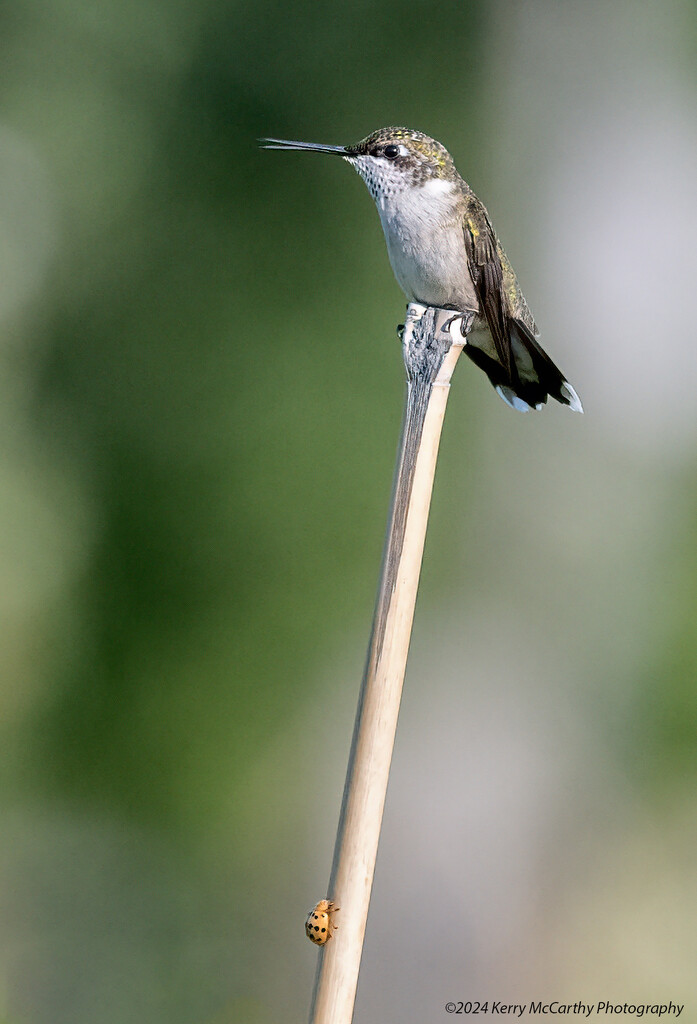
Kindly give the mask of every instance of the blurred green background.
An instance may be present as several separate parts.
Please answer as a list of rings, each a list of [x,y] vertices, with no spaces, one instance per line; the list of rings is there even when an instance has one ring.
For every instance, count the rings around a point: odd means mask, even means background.
[[[442,1022],[447,999],[685,1001],[684,1020],[697,1019],[695,970],[697,711],[697,351],[694,322],[697,6],[687,1],[429,3],[391,0],[329,5],[162,0],[7,3],[0,16],[0,651],[0,1020],[9,1024],[221,1024],[305,1020],[317,953],[303,937],[304,914],[325,892],[379,562],[403,397],[403,370],[395,329],[405,305],[389,268],[377,215],[360,179],[341,161],[258,150],[259,135],[348,143],[385,124],[408,124],[441,139],[490,211],[542,330],[542,341],[584,399],[585,418],[554,406],[528,418],[510,412],[471,364],[459,366],[448,410],[355,1020]]]

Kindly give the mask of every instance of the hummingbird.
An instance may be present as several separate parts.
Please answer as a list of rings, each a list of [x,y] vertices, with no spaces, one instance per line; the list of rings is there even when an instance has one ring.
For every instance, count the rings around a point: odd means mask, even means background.
[[[456,169],[451,155],[441,143],[419,131],[401,127],[387,127],[376,130],[354,146],[336,146],[269,138],[261,140],[266,149],[296,150],[339,155],[352,165],[366,184],[377,206],[394,275],[409,301],[462,313],[475,311],[474,325],[463,349],[472,361],[485,372],[495,389],[511,408],[523,412],[541,408],[549,396],[577,412],[584,412],[578,394],[537,341],[539,331],[510,264],[492,226],[487,209]]]

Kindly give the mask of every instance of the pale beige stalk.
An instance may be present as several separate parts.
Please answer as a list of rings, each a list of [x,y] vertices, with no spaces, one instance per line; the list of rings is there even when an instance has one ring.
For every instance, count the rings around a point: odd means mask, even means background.
[[[320,953],[310,1018],[311,1024],[351,1024],[365,929],[414,612],[438,449],[451,376],[464,342],[457,322],[451,332],[442,330],[453,313],[410,304],[403,340],[408,374],[408,390],[379,588],[365,673],[361,689],[328,894],[341,910],[334,916],[339,928]]]

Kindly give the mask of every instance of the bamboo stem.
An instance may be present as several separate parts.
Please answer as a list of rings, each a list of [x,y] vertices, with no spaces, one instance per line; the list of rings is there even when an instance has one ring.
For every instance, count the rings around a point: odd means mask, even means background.
[[[368,655],[360,695],[343,797],[328,895],[341,910],[334,917],[340,926],[333,939],[320,950],[309,1024],[351,1024],[369,903],[415,605],[438,449],[452,372],[465,342],[458,319],[451,332],[446,325],[454,313],[412,303],[409,307],[403,337],[404,358],[407,369],[407,395],[381,573]],[[472,318],[468,313],[463,321],[464,332],[470,329]]]

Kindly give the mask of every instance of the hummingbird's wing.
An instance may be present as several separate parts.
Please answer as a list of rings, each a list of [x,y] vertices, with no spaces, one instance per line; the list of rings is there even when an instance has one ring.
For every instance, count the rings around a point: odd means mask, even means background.
[[[506,301],[506,311],[511,318],[521,322],[530,334],[535,338],[539,336],[539,331],[531,311],[523,294],[514,271],[499,240],[497,238],[497,253],[501,263],[503,274],[503,285]]]
[[[511,372],[515,372],[515,365],[512,359],[511,345],[504,301],[504,274],[497,247],[496,237],[484,206],[471,192],[467,197],[464,225],[465,242],[469,267],[483,314],[490,330],[496,354],[506,373],[507,378],[511,381]]]
[[[467,345],[466,352],[475,364],[483,369],[502,398],[516,410],[541,409],[549,396],[577,411],[583,411],[578,395],[536,340],[537,328],[509,262],[496,238],[485,207],[472,192],[466,198],[464,230],[468,264],[482,312],[485,318],[493,341],[494,351],[488,353],[474,343]]]

